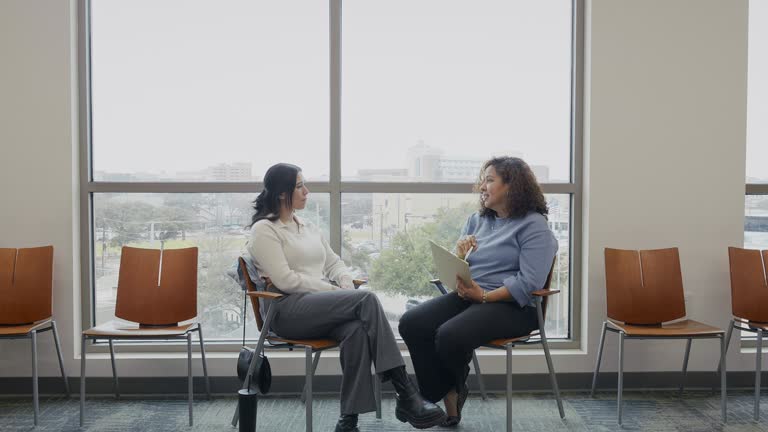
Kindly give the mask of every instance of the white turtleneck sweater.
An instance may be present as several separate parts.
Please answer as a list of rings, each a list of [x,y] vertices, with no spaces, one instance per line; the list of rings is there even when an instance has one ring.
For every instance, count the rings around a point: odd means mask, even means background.
[[[275,287],[286,294],[328,291],[342,289],[355,289],[346,265],[332,249],[316,227],[306,224],[295,215],[294,222],[287,224],[278,219],[273,222],[265,219],[261,220],[252,226],[250,239],[247,248],[261,276],[270,278]],[[333,286],[328,280],[336,281],[340,287]]]

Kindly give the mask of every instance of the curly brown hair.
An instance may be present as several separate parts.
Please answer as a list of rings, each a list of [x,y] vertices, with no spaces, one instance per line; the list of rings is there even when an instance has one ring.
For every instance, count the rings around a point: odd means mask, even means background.
[[[543,192],[533,172],[528,164],[521,159],[514,157],[503,156],[492,158],[484,163],[475,186],[475,192],[479,192],[485,176],[485,170],[492,165],[504,184],[510,185],[507,195],[507,209],[511,218],[517,218],[525,216],[530,211],[534,211],[546,217],[549,211]],[[479,211],[481,216],[497,216],[495,211],[484,206],[481,198]]]

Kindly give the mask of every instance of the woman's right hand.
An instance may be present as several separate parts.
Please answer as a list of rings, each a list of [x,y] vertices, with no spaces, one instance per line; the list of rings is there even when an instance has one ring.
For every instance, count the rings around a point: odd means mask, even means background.
[[[467,235],[462,237],[457,241],[456,248],[456,255],[463,260],[469,250],[477,247],[477,243],[476,239],[474,235]]]

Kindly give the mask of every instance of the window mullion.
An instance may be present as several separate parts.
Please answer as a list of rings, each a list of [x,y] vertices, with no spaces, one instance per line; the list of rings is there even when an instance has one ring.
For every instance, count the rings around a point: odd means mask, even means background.
[[[341,125],[341,6],[341,0],[329,0],[330,11],[329,15],[330,19],[329,51],[330,55],[330,119],[330,159],[330,245],[337,253],[341,254],[342,235],[341,218],[341,194],[340,190],[341,174],[341,145],[340,141]]]

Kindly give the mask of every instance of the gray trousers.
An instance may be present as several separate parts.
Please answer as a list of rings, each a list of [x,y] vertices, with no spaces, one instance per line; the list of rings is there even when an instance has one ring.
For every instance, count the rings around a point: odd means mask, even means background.
[[[375,294],[366,290],[341,290],[336,291],[314,293],[292,294],[271,303],[277,313],[273,318],[272,328],[279,336],[290,339],[331,338],[340,341],[340,360],[342,371],[341,398],[340,408],[342,414],[355,414],[375,411],[374,381],[370,371],[372,361],[377,374],[405,364],[392,331],[379,301]]]

